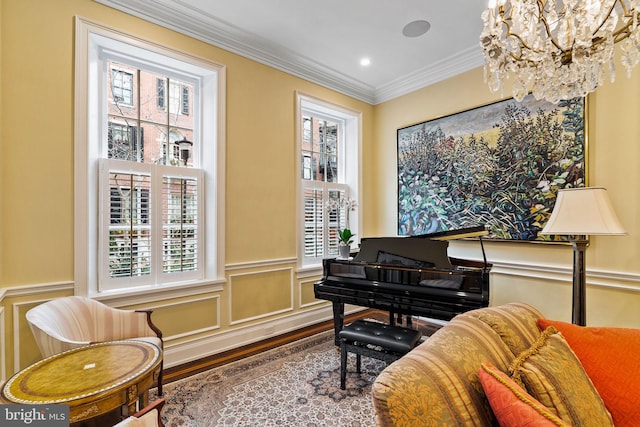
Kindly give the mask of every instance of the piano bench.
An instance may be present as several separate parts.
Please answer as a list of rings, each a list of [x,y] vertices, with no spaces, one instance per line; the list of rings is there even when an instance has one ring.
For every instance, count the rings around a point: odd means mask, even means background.
[[[347,354],[351,352],[356,354],[356,361],[357,373],[361,372],[361,355],[384,361],[388,364],[398,359],[407,353],[418,344],[422,336],[421,331],[375,322],[363,320],[357,320],[342,329],[338,334],[341,351],[341,366],[340,387],[343,391],[345,387],[347,368]]]

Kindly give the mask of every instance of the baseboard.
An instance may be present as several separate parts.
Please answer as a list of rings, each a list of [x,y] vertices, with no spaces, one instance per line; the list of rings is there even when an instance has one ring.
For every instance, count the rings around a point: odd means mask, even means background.
[[[280,317],[276,319],[217,333],[211,336],[168,345],[165,347],[164,358],[164,365],[165,369],[193,362],[217,354],[226,352],[273,338],[328,321],[333,321],[332,306],[324,306],[307,310],[302,312]],[[347,306],[344,314],[351,314],[367,310],[361,307],[351,307]]]

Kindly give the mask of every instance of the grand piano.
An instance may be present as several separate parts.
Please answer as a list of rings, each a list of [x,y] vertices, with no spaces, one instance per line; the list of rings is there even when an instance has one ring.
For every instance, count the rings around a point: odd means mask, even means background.
[[[458,314],[474,309],[489,306],[489,275],[492,265],[487,263],[481,236],[487,234],[484,225],[456,230],[409,237],[392,237],[362,238],[358,254],[352,259],[323,259],[323,278],[314,284],[315,298],[332,301],[336,344],[339,331],[343,328],[344,314],[344,305],[349,304],[385,310],[390,313],[390,324],[394,324],[396,317],[407,316],[410,322],[411,316],[421,316],[448,321]],[[447,252],[449,240],[464,237],[479,237],[483,261],[457,259],[449,257]]]

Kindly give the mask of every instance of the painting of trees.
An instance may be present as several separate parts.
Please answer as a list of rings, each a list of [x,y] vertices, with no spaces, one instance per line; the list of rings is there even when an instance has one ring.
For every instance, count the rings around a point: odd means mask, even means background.
[[[558,189],[584,186],[586,181],[585,158],[585,102],[582,97],[554,104],[536,100],[530,95],[521,102],[510,99],[398,130],[398,235],[417,235],[486,224],[489,231],[489,238],[510,240],[543,241],[551,237],[538,235],[552,212]]]

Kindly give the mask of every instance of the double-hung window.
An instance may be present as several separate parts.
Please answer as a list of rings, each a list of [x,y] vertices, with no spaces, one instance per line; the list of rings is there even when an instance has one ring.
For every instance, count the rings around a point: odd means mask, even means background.
[[[301,202],[300,211],[302,224],[300,249],[303,266],[319,265],[323,258],[338,256],[339,232],[347,227],[356,235],[359,223],[357,213],[358,200],[360,128],[360,114],[310,97],[298,95],[299,144]]]
[[[220,154],[220,124],[224,68],[218,65],[159,47],[79,20],[78,33],[77,91],[85,91],[88,101],[86,107],[76,99],[76,132],[86,135],[86,139],[76,137],[76,216],[85,218],[76,229],[76,276],[87,281],[87,294],[123,292],[139,289],[203,283],[220,277],[221,243],[218,231],[221,208],[216,191],[223,185]]]

